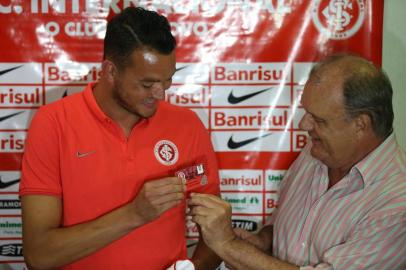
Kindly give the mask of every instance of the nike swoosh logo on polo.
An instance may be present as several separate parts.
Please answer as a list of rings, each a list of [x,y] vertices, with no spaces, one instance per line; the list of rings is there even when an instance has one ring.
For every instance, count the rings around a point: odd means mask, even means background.
[[[233,136],[230,137],[228,141],[227,146],[231,149],[237,149],[242,147],[253,142],[268,136],[272,134],[273,133],[269,133],[261,136],[252,138],[237,142],[233,140]]]
[[[92,154],[96,152],[97,151],[93,151],[81,153],[80,151],[77,151],[76,156],[77,154],[77,157],[81,158]]]
[[[23,66],[24,65],[20,65],[20,66],[15,67],[3,70],[0,71],[0,76],[12,71],[19,68]]]
[[[17,183],[21,180],[20,179],[12,180],[7,182],[3,182],[1,178],[1,175],[0,178],[0,189],[4,189]]]
[[[10,118],[19,114],[23,113],[25,111],[19,111],[21,112],[14,113],[9,115],[3,116],[0,117],[0,122],[1,122],[8,119],[9,118]]]
[[[259,91],[245,95],[241,96],[238,97],[234,96],[233,92],[231,91],[228,97],[228,102],[231,104],[237,104],[251,98],[268,90],[272,89],[272,87],[264,89],[263,89]]]

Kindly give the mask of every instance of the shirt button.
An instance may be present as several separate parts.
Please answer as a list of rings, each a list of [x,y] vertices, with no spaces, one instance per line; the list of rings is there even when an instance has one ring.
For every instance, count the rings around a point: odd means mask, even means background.
[[[304,249],[306,247],[306,243],[304,242],[301,244]]]

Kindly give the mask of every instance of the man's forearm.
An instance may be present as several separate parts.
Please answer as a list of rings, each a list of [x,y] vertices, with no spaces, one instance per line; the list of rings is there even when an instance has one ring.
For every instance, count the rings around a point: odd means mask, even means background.
[[[282,261],[263,252],[254,246],[241,239],[236,238],[219,247],[215,247],[214,250],[224,261],[235,269],[242,270],[298,270],[300,267]]]
[[[215,269],[219,266],[222,261],[220,257],[219,257],[205,244],[203,239],[199,236],[199,241],[194,252],[192,259],[191,259],[194,265],[196,270],[208,270]],[[201,231],[200,234],[201,236]]]
[[[27,237],[24,238],[24,255],[28,265],[33,269],[51,269],[71,263],[95,252],[127,234],[136,227],[142,225],[141,220],[137,223],[131,211],[131,205],[126,205],[92,221],[76,225],[70,227],[50,229],[33,238]]]

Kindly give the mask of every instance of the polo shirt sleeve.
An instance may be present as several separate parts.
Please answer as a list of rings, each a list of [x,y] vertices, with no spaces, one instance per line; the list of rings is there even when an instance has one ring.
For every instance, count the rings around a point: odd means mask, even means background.
[[[323,270],[327,269],[342,270],[400,270],[405,269],[406,261],[404,254],[406,254],[406,213],[402,212],[395,213],[392,209],[386,209],[370,215],[361,222],[345,242],[329,249],[323,254],[323,263],[313,267],[310,266],[302,267],[301,270]]]
[[[220,195],[220,185],[217,159],[211,142],[210,136],[208,132],[203,125],[197,115],[193,113],[194,121],[196,121],[195,130],[196,135],[193,141],[195,152],[197,157],[203,157],[207,166],[205,168],[208,181],[207,185],[202,185],[197,192],[213,194],[216,195]]]
[[[31,194],[61,196],[62,194],[60,175],[59,162],[60,158],[59,153],[59,139],[58,124],[55,116],[53,116],[42,108],[34,116],[29,129],[22,163],[22,176],[20,186],[20,196],[29,195]]]

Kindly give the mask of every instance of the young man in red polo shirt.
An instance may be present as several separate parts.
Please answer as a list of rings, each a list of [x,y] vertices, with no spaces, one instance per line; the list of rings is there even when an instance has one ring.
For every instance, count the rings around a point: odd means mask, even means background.
[[[219,195],[219,184],[217,167],[209,136],[198,118],[192,111],[162,102],[175,72],[175,41],[166,18],[156,13],[131,6],[108,22],[104,49],[105,59],[102,65],[102,76],[98,83],[88,85],[82,93],[75,94],[41,108],[31,123],[23,163],[20,193],[22,203],[24,256],[28,265],[35,269],[165,269],[175,262],[186,258],[185,229],[185,190]],[[213,269],[220,262],[200,240],[192,261],[197,269]],[[175,176],[180,169],[190,177],[186,182]]]

